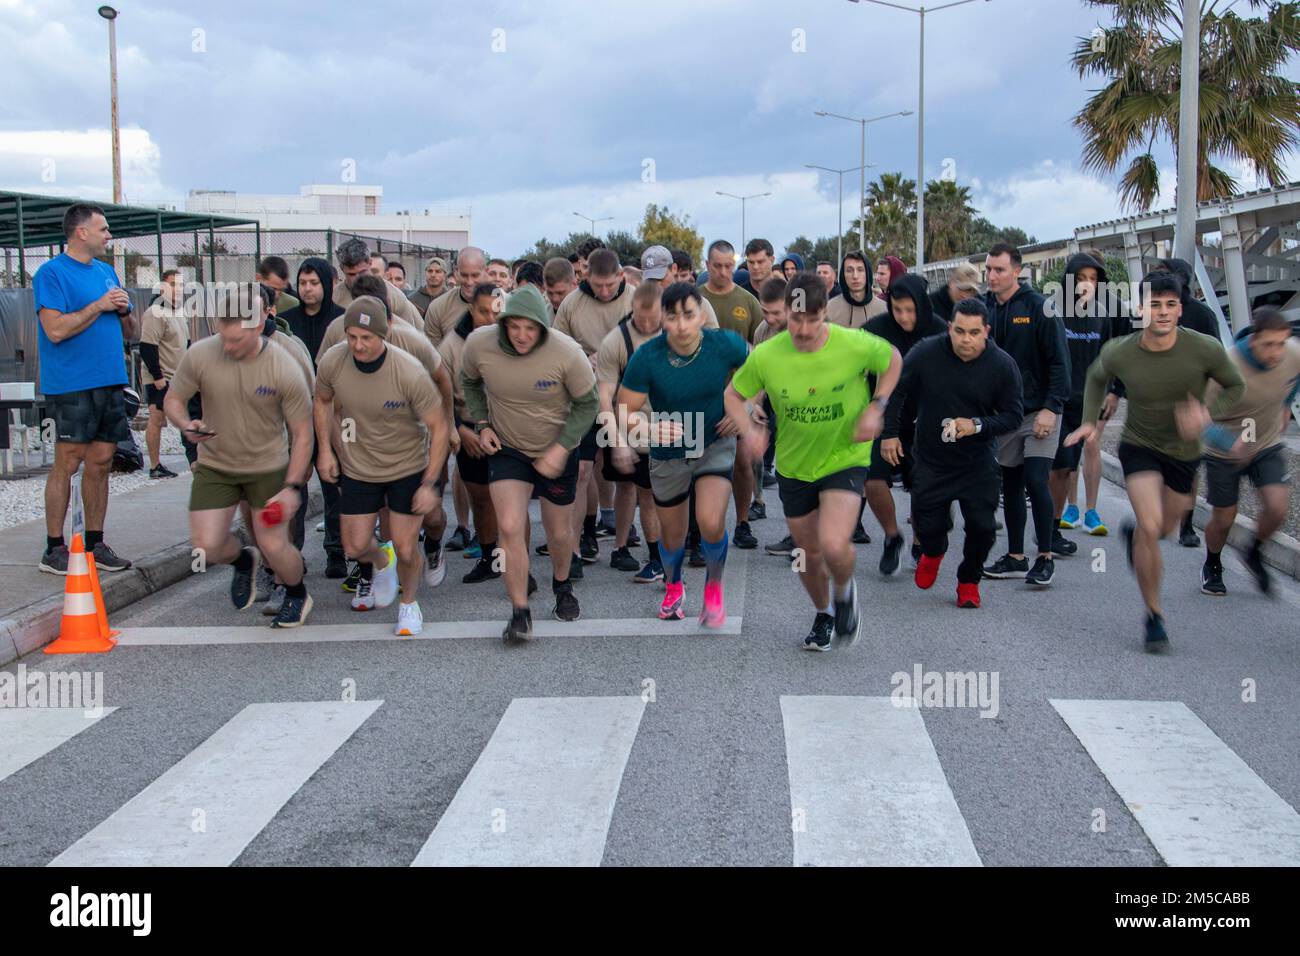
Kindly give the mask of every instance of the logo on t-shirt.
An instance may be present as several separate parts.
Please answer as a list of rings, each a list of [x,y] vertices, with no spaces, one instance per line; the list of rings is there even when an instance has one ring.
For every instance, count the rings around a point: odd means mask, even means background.
[[[733,318],[739,321],[748,321],[749,315],[748,310],[742,306],[737,306],[732,308],[732,314]]]
[[[398,400],[389,400],[384,403],[383,408],[389,410],[400,408],[405,406],[406,402]]]
[[[273,387],[265,385],[261,385],[255,390],[255,394],[259,396],[270,396],[278,394],[277,390]]]
[[[547,390],[556,386],[560,383],[555,380],[549,380],[543,379],[537,381],[533,387],[537,390]]]

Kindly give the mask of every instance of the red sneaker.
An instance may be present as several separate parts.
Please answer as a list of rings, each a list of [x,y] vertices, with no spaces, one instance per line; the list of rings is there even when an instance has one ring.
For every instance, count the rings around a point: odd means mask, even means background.
[[[914,579],[917,586],[922,589],[929,589],[934,584],[943,559],[943,555],[932,557],[923,554],[918,561]]]
[[[980,593],[977,583],[965,583],[959,582],[957,585],[957,605],[961,608],[974,608],[976,609],[980,607]]]

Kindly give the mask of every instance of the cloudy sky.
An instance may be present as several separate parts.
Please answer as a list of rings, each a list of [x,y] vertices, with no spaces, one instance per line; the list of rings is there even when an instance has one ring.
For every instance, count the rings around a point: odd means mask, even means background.
[[[848,0],[659,0],[655,3],[550,1],[544,4],[477,2],[176,2],[121,0],[118,35],[124,190],[128,202],[182,202],[189,188],[211,188],[253,193],[295,193],[304,182],[337,183],[348,160],[356,162],[357,182],[384,186],[384,209],[470,209],[474,240],[497,254],[514,254],[542,235],[558,240],[583,225],[572,213],[615,218],[601,227],[633,230],[649,201],[687,213],[707,238],[740,238],[740,204],[715,192],[774,194],[748,203],[747,234],[768,236],[779,248],[796,235],[834,234],[837,177],[804,168],[806,162],[843,169],[859,163],[858,127],[813,115],[815,108],[866,117],[917,108],[917,16]],[[1066,62],[1076,37],[1090,34],[1098,20],[1079,0],[987,0],[927,16],[926,178],[937,177],[947,163],[989,219],[1051,240],[1118,213],[1112,185],[1080,171],[1081,144],[1070,123],[1091,86],[1073,75]],[[0,89],[0,181],[17,190],[105,198],[111,197],[106,28],[91,0],[0,0]],[[916,177],[916,115],[868,126],[868,162]],[[857,173],[845,176],[845,219],[856,212]]]

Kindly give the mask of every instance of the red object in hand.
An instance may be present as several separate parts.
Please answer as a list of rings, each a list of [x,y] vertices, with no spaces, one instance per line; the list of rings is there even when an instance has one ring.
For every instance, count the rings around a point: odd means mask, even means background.
[[[283,521],[283,510],[280,502],[275,502],[263,509],[261,513],[261,519],[263,524],[269,527],[277,525]]]

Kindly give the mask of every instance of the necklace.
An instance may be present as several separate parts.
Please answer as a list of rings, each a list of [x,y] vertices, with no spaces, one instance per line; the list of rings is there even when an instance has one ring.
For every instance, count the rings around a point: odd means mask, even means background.
[[[703,340],[702,334],[694,351],[688,356],[682,356],[675,352],[670,345],[668,352],[668,359],[671,366],[677,368],[682,368],[691,364],[698,356],[702,350]]]

